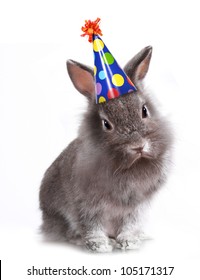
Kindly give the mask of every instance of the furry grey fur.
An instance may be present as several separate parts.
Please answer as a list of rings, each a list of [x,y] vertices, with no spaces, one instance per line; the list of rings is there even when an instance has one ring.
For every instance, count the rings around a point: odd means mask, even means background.
[[[100,252],[112,251],[113,247],[111,240],[115,240],[115,246],[122,249],[132,249],[138,246],[142,238],[137,222],[139,206],[150,199],[154,193],[158,190],[166,179],[170,156],[170,151],[172,140],[170,129],[167,121],[159,114],[152,101],[144,91],[142,81],[148,70],[152,52],[152,47],[146,47],[125,66],[124,70],[137,87],[137,93],[129,93],[118,98],[113,99],[106,103],[95,104],[95,88],[92,68],[71,60],[67,62],[68,71],[75,88],[88,98],[88,109],[83,118],[78,137],[67,147],[53,163],[46,172],[41,185],[40,194],[40,206],[43,216],[42,232],[47,236],[72,242],[81,239],[88,249]],[[142,110],[144,103],[147,109],[147,118],[142,115]],[[104,120],[108,121],[110,130],[106,128]]]

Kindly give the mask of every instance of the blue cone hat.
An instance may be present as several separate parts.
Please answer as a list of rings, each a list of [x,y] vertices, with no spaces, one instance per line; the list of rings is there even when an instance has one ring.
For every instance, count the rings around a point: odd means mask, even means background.
[[[137,90],[135,86],[119,65],[103,41],[98,34],[102,35],[101,31],[99,28],[98,22],[101,20],[97,18],[96,22],[86,21],[85,27],[82,27],[82,31],[86,32],[82,36],[89,35],[89,42],[93,42],[94,60],[94,71],[96,94],[96,104],[100,103],[109,101],[109,100],[131,92],[135,92]]]

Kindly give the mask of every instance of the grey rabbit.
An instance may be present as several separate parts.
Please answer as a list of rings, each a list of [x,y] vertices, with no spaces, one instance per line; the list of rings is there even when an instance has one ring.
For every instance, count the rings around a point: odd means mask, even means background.
[[[43,222],[41,228],[45,236],[74,243],[80,241],[90,250],[98,252],[111,252],[114,248],[127,249],[133,249],[139,246],[143,237],[138,221],[141,206],[150,200],[153,195],[157,192],[166,180],[171,158],[172,136],[170,124],[161,115],[144,89],[143,80],[148,70],[152,54],[152,46],[143,49],[126,64],[124,71],[137,88],[137,92],[129,93],[100,104],[95,104],[95,87],[93,69],[87,66],[72,60],[67,60],[67,67],[69,75],[76,89],[88,99],[88,108],[82,120],[77,138],[69,144],[67,148],[63,151],[47,170],[42,181],[40,191],[40,207],[42,211]]]

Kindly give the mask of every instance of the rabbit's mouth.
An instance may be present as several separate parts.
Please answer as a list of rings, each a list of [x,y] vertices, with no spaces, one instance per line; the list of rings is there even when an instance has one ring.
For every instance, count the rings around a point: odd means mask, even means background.
[[[154,159],[153,155],[147,152],[142,152],[142,156],[141,154],[142,157],[150,159]]]
[[[154,156],[148,152],[139,149],[137,150],[132,150],[127,152],[120,155],[121,154],[117,154],[115,158],[115,163],[117,164],[113,167],[115,168],[114,173],[115,175],[120,173],[121,171],[128,170],[134,167],[134,164],[138,162],[143,160],[147,160],[149,161],[154,159]]]
[[[153,159],[153,156],[148,152],[146,152],[142,150],[138,150],[136,151],[132,151],[131,153],[132,163],[131,165],[137,160],[141,158]]]
[[[137,161],[143,158],[148,159],[154,159],[154,157],[150,151],[150,150],[145,148],[145,144],[144,146],[133,147],[129,147],[127,155],[127,158],[126,163],[130,163],[128,164],[128,168],[129,168]]]
[[[142,157],[147,158],[153,158],[151,151],[151,146],[148,140],[145,140],[142,145],[137,146],[133,145],[129,145],[127,150],[129,154],[133,156],[133,157],[137,159]]]
[[[118,173],[123,170],[126,170],[132,168],[135,163],[142,160],[151,160],[155,159],[155,154],[152,153],[152,151],[151,144],[145,140],[144,141],[142,144],[143,145],[129,144],[131,143],[121,145],[118,150],[115,150],[115,162],[117,165],[117,169],[115,165],[115,167],[118,171]]]

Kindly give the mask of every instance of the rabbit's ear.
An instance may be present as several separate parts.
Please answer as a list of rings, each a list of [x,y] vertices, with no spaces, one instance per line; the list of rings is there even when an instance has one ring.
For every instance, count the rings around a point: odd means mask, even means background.
[[[94,72],[92,68],[83,64],[77,62],[72,60],[68,60],[67,63],[67,67],[68,73],[76,89],[82,94],[86,96],[90,100],[95,98],[95,91],[94,76]]]
[[[129,77],[133,82],[136,82],[142,80],[146,75],[148,71],[149,66],[152,54],[152,48],[153,47],[149,46],[143,49],[136,55],[125,65],[124,70]]]

